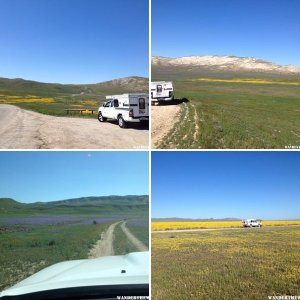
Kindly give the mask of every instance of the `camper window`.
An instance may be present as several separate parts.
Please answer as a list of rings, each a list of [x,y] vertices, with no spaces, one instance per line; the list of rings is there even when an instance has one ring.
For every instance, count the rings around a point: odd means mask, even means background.
[[[114,107],[119,107],[119,103],[118,99],[114,99],[113,104]]]
[[[157,85],[157,92],[160,93],[162,92],[162,85]]]
[[[145,109],[145,99],[143,98],[139,98],[139,108],[141,109]]]

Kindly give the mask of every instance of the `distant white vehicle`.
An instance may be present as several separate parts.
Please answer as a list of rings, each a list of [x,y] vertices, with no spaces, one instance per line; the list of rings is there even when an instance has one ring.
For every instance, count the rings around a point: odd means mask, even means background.
[[[262,225],[261,221],[256,219],[246,219],[242,221],[243,228],[244,227],[261,227]]]
[[[171,82],[162,81],[158,82],[151,82],[151,103],[154,104],[167,101],[171,101],[174,100],[174,96],[173,83]]]
[[[117,120],[120,127],[122,128],[126,127],[126,122],[136,122],[149,121],[149,95],[145,93],[128,93],[130,94],[114,95],[106,96],[106,101],[103,105],[99,107],[98,112],[98,119],[101,123],[108,119]]]
[[[116,299],[120,296],[130,296],[134,298],[134,296],[149,296],[149,252],[136,252],[125,255],[101,257],[93,259],[72,260],[58,263],[48,267],[27,278],[10,288],[0,292],[0,299],[62,299]]]

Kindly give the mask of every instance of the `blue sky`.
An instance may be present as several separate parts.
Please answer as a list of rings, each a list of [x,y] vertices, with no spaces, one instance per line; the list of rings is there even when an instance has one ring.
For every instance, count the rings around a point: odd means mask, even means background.
[[[0,198],[5,197],[9,197],[21,202],[28,202],[61,200],[85,196],[122,195],[142,195],[149,193],[148,184],[148,152],[140,151],[112,151],[108,152],[104,151],[91,152],[81,151],[71,151],[65,152],[57,151],[29,152],[25,151],[9,152],[0,152]]]
[[[233,55],[245,57],[257,57],[281,64],[293,64],[300,67],[300,28],[299,24],[300,16],[300,0],[248,0],[244,1],[240,0],[187,0],[152,0],[152,54],[157,55],[175,57],[193,55]]]
[[[300,219],[300,152],[223,152],[152,152],[152,217],[212,218],[224,218],[228,217],[245,218],[280,219]]]
[[[148,21],[149,17],[148,6],[148,0],[52,0],[0,0],[0,77],[21,78],[45,82],[74,83],[95,83],[116,78],[135,75],[148,77],[149,46],[148,41]]]

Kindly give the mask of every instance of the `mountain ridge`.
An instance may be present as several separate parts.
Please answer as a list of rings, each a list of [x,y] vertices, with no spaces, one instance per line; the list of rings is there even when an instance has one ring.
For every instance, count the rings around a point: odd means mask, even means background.
[[[124,93],[129,92],[133,92],[148,91],[148,78],[144,77],[134,76],[130,76],[128,77],[118,78],[107,81],[90,84],[72,84],[50,83],[42,82],[20,78],[10,78],[0,77],[0,91],[5,93],[12,94],[28,94],[56,96],[71,95],[106,94],[109,92]]]
[[[91,202],[98,202],[102,204],[104,204],[108,202],[119,201],[126,201],[137,200],[135,201],[147,202],[148,200],[148,195],[126,195],[122,196],[116,195],[111,195],[107,196],[93,196],[74,198],[60,200],[52,201],[47,201],[43,202],[39,201],[28,203],[21,202],[11,198],[0,198],[0,207],[4,205],[15,205],[20,206],[27,205],[25,206],[36,205],[52,205],[69,204],[71,205],[75,203],[76,204],[85,204],[83,205],[91,204]]]
[[[259,58],[251,57],[241,57],[230,55],[210,55],[198,56],[194,55],[192,56],[186,56],[171,58],[173,57],[153,56],[152,59],[152,67],[180,67],[203,68],[214,68],[215,70],[226,71],[245,71],[252,72],[275,73],[279,73],[287,75],[291,74],[293,75],[300,74],[300,70],[297,66],[291,65],[281,65],[268,61]]]

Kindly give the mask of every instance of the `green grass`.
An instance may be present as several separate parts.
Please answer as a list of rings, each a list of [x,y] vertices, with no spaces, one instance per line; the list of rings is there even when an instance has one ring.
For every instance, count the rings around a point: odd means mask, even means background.
[[[191,79],[173,80],[176,98],[187,98],[190,102],[181,105],[181,115],[175,126],[168,135],[168,137],[157,146],[161,148],[203,148],[207,149],[216,148],[284,148],[288,146],[300,146],[300,86],[275,85],[219,82],[201,82]]]
[[[114,252],[115,255],[122,255],[137,251],[137,250],[133,244],[127,239],[127,237],[122,230],[120,224],[117,226],[116,227],[114,233],[114,240],[113,244]]]
[[[127,226],[130,231],[142,242],[147,246],[149,245],[149,229],[148,225],[144,226],[135,226],[129,223],[127,223]]]
[[[7,288],[36,272],[48,266],[61,261],[87,258],[89,250],[99,238],[99,232],[106,230],[110,223],[103,223],[101,224],[86,225],[84,224],[60,225],[42,225],[20,226],[0,226],[0,235],[0,290]]]
[[[152,234],[152,298],[156,300],[163,299],[267,299],[268,295],[299,295],[300,291],[300,228],[254,228],[252,229],[228,230],[206,232],[166,234]]]
[[[115,255],[123,255],[131,252],[135,252],[138,251],[134,245],[129,241],[121,228],[121,227],[120,223],[115,229],[114,234],[114,244],[113,244]],[[127,221],[126,225],[133,235],[134,235],[141,241],[146,245],[150,244],[149,243],[149,230],[148,226],[140,226],[130,225]]]

